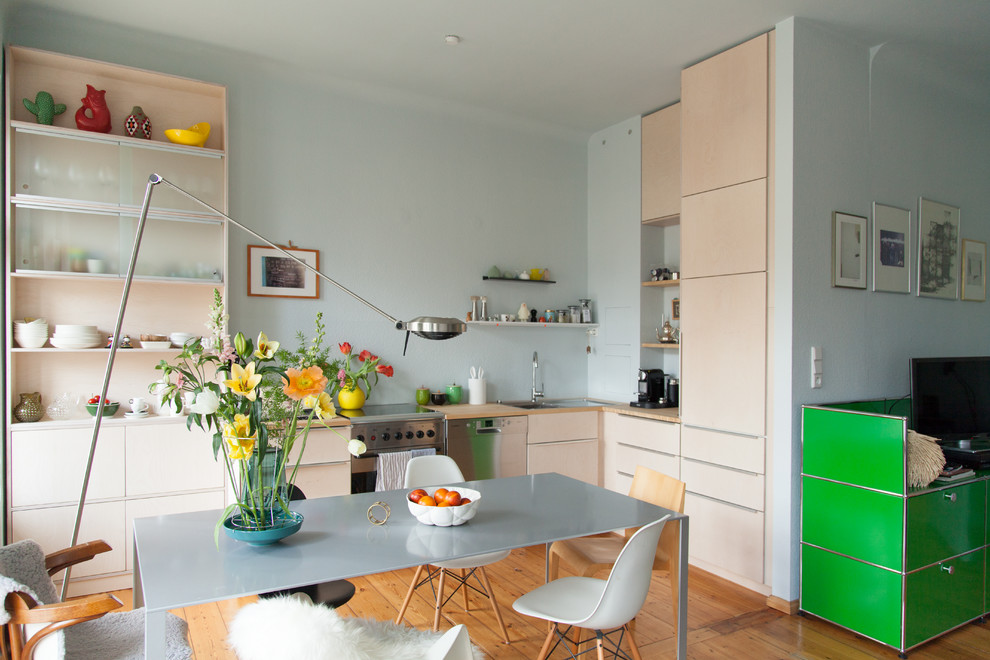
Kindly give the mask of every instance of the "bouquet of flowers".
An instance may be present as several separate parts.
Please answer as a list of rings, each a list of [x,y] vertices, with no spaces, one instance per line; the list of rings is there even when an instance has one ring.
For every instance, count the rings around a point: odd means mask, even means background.
[[[379,376],[391,377],[395,374],[393,367],[382,363],[380,358],[366,350],[362,350],[357,356],[357,368],[352,363],[354,353],[350,342],[339,343],[339,348],[344,357],[344,363],[337,373],[338,386],[342,390],[349,390],[360,389],[360,383],[364,383],[364,394],[366,398],[370,398],[372,384],[369,379],[374,376],[374,384],[377,385]]]
[[[311,427],[316,423],[326,426],[336,414],[328,388],[329,380],[321,366],[304,358],[284,370],[275,360],[280,345],[260,332],[256,344],[238,332],[232,343],[226,329],[227,317],[219,291],[215,291],[214,301],[207,326],[213,335],[206,341],[212,348],[205,348],[203,340],[197,339],[186,344],[173,363],[163,360],[155,367],[163,372],[164,378],[150,386],[149,391],[160,393],[164,404],[180,404],[184,393],[192,393],[193,402],[188,405],[187,429],[194,424],[207,431],[212,429],[214,457],[222,454],[231,482],[239,485],[237,500],[224,511],[215,531],[216,538],[223,523],[232,513],[240,526],[253,529],[267,529],[281,526],[290,515],[287,495],[295,479]],[[264,414],[265,380],[269,394],[278,390],[285,404],[278,434],[269,435],[270,425]],[[366,449],[361,441],[351,440],[347,447],[353,455],[360,455]],[[299,449],[294,464],[289,465],[289,456],[295,446]],[[322,342],[322,325],[318,316],[318,340]],[[318,342],[314,355],[322,352]]]

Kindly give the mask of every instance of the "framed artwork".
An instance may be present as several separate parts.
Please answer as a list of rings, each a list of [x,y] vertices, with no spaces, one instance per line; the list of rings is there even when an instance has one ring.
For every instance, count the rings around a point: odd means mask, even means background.
[[[959,295],[959,236],[960,214],[959,208],[925,199],[919,197],[919,226],[918,295],[948,299],[956,299]]]
[[[674,298],[672,301],[672,320],[680,320],[680,302],[679,298]]]
[[[256,245],[248,245],[248,296],[257,296],[299,298],[319,298],[319,278],[300,264],[274,248]],[[311,267],[319,270],[319,251],[293,247],[285,249]]]
[[[873,202],[873,290],[883,292],[910,293],[910,210],[903,209]]]
[[[865,217],[838,212],[833,212],[832,286],[866,289],[866,253],[867,221]]]
[[[986,301],[986,242],[962,239],[962,271],[961,275],[962,289],[961,300],[976,301]]]

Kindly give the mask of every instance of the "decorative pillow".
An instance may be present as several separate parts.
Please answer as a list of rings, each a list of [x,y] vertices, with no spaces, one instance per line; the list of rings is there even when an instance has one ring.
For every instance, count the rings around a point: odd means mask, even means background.
[[[909,429],[907,446],[908,460],[908,485],[912,487],[923,487],[932,482],[939,474],[946,464],[946,460],[936,438],[918,433]]]

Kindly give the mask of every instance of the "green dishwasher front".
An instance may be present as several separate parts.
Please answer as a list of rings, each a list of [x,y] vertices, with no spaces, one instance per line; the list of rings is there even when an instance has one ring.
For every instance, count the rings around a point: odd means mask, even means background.
[[[801,609],[809,613],[840,625],[895,648],[900,646],[902,587],[901,574],[829,552],[812,546],[803,545],[801,556]]]

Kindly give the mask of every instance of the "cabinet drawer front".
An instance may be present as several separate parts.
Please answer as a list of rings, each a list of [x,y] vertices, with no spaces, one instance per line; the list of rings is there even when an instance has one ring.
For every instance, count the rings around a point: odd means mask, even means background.
[[[764,476],[704,463],[697,462],[684,458],[681,462],[681,480],[686,483],[688,491],[759,511],[765,511],[765,481]]]
[[[980,616],[984,613],[983,597],[985,550],[982,549],[929,567],[906,576],[906,647],[910,647]]]
[[[763,271],[767,269],[767,186],[764,178],[701,194],[682,198],[682,230],[681,276],[687,278],[693,278]]]
[[[350,455],[347,449],[351,426],[331,429],[325,428],[315,428],[310,430],[303,455],[302,465],[307,465],[340,462],[349,462]],[[297,459],[300,446],[298,440],[289,455],[290,463],[294,465]]]
[[[545,443],[538,445],[530,445],[527,452],[528,474],[555,472],[598,486],[598,445],[597,440],[578,441],[551,443]]]
[[[844,555],[896,571],[901,571],[903,564],[903,498],[892,495],[809,477],[802,477],[802,541]]]
[[[13,431],[12,438],[10,473],[11,479],[11,507],[58,503],[78,502],[92,437],[92,429],[78,428],[74,429],[36,431]],[[121,427],[102,427],[94,459],[87,495],[90,501],[124,496],[124,433]],[[59,549],[66,541],[61,539]]]
[[[79,542],[102,539],[110,545],[113,550],[98,555],[92,560],[81,563],[72,569],[72,576],[78,577],[116,572],[125,570],[125,539],[124,502],[88,503],[84,509],[79,536]],[[51,508],[11,512],[10,542],[14,542],[26,539],[34,539],[46,553],[66,547],[75,521],[76,506],[64,506]],[[203,530],[209,535],[212,530]]]
[[[900,646],[902,587],[902,574],[873,566],[814,547],[801,545],[801,584],[800,605],[801,609],[894,647]]]
[[[685,512],[690,518],[690,556],[717,566],[758,583],[762,583],[764,579],[764,514],[710,499],[687,492],[685,500]]]
[[[671,423],[651,420],[610,412],[605,414],[603,425],[605,437],[610,441],[676,455],[680,450],[680,425]]]
[[[700,428],[685,426],[682,428],[681,455],[687,458],[761,474],[765,474],[765,439],[761,437],[739,435]]]
[[[189,431],[182,425],[148,425],[126,427],[126,493],[128,497],[183,491],[222,488],[224,484],[224,465],[222,459],[214,460],[211,435],[195,426]]]
[[[635,475],[636,467],[643,466],[675,478],[679,478],[680,470],[679,460],[677,456],[642,449],[620,443],[616,448],[616,471],[631,476]]]
[[[914,570],[945,558],[973,550],[985,543],[986,494],[986,482],[980,481],[909,498],[907,502],[908,528],[907,539],[907,570]]]
[[[593,438],[598,438],[598,411],[584,411],[583,412],[561,413],[530,415],[528,421],[528,440],[529,444]]]
[[[336,464],[300,467],[295,483],[309,499],[349,494],[351,489],[351,475],[349,463],[340,463]]]
[[[160,497],[155,497],[129,500],[125,502],[126,570],[133,570],[133,521],[137,518],[174,514],[215,509],[219,512],[224,509],[224,491],[197,493]]]

